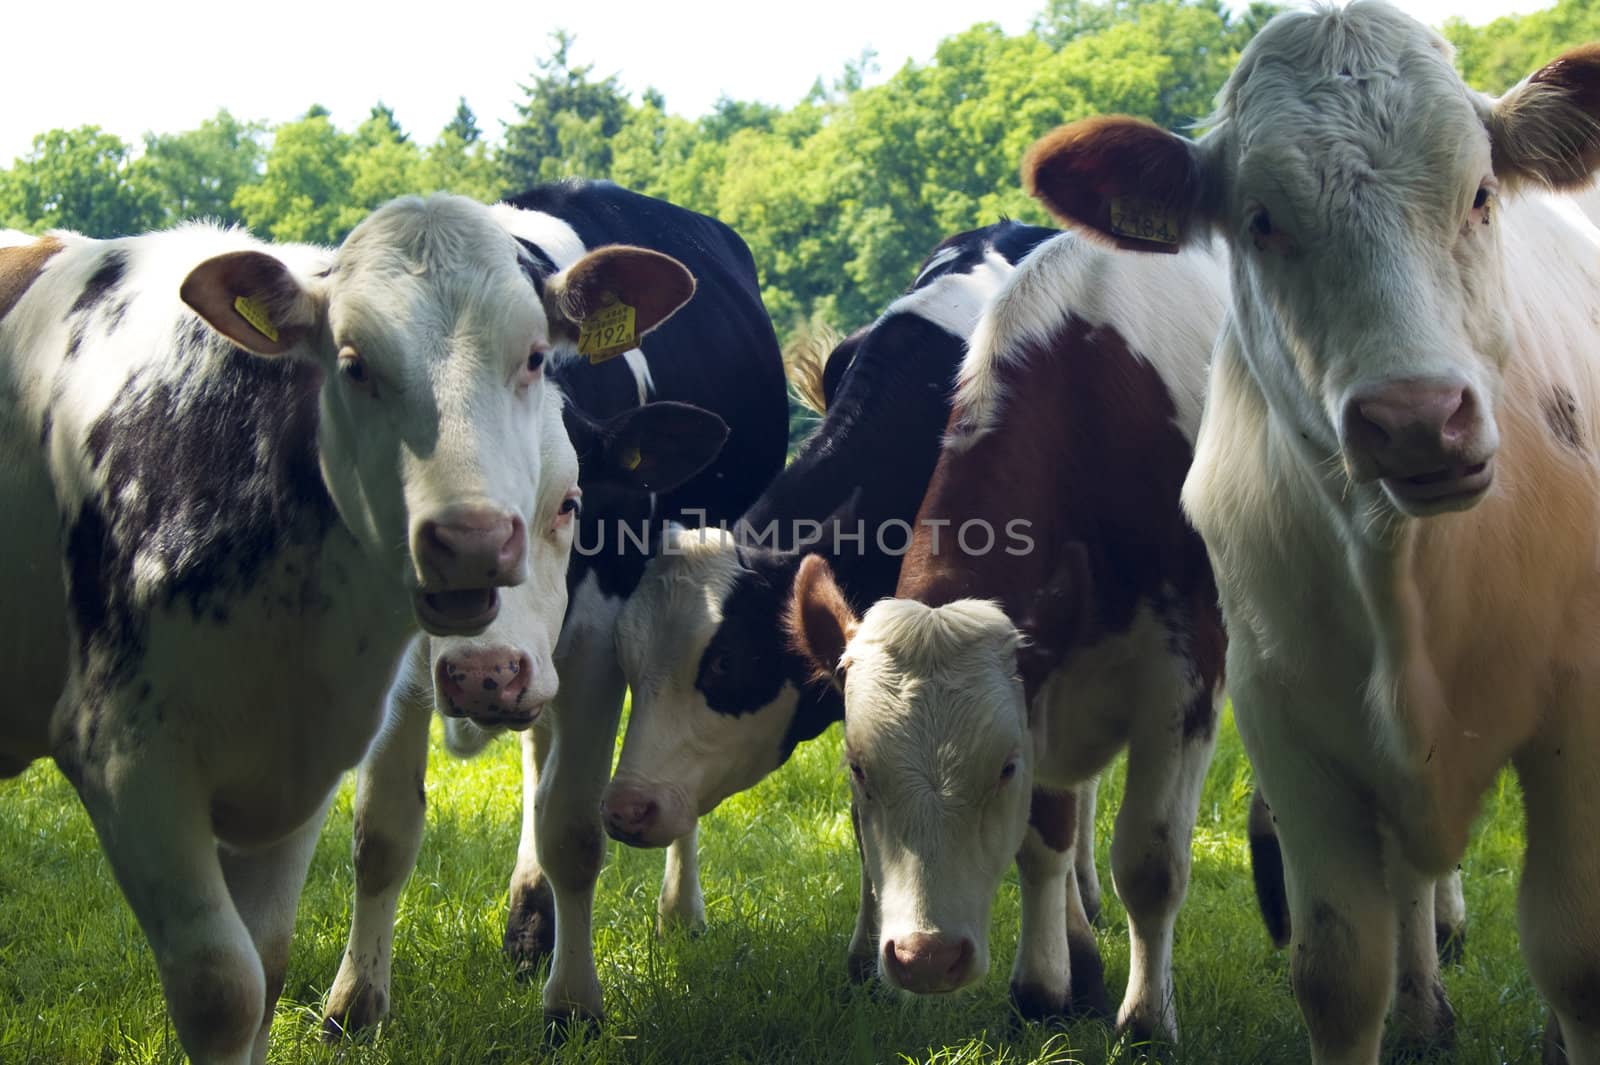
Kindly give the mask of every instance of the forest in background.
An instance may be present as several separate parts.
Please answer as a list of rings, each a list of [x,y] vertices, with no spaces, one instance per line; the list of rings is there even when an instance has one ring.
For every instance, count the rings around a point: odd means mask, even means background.
[[[372,208],[396,195],[444,189],[491,200],[541,181],[573,176],[604,178],[715,216],[733,226],[752,247],[773,321],[785,339],[825,326],[847,330],[870,320],[909,282],[916,265],[943,236],[1006,216],[1043,223],[1043,212],[1021,191],[1016,168],[1028,144],[1061,122],[1108,111],[1143,116],[1173,130],[1188,130],[1204,115],[1242,48],[1275,8],[1261,0],[1236,13],[1217,0],[1050,0],[1027,32],[1011,36],[987,22],[943,39],[930,61],[908,63],[878,84],[864,84],[876,68],[869,52],[788,108],[725,98],[698,119],[673,114],[662,94],[647,88],[636,101],[620,88],[619,75],[572,63],[570,35],[553,33],[525,86],[516,122],[485,131],[464,98],[451,122],[434,136],[403,128],[380,101],[355,129],[342,129],[315,103],[300,118],[272,127],[221,111],[194,130],[148,134],[136,145],[92,125],[40,133],[28,153],[0,172],[0,225],[36,232],[59,226],[99,237],[134,233],[199,217],[239,223],[272,240],[336,243]],[[1455,19],[1443,26],[1469,84],[1496,94],[1565,48],[1600,38],[1600,0],[1561,0],[1553,9],[1473,27]]]

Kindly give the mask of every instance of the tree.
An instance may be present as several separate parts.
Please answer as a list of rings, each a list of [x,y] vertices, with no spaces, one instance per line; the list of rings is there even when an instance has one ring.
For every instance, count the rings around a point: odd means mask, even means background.
[[[95,237],[113,237],[143,232],[161,222],[162,209],[157,191],[140,180],[130,161],[130,148],[122,139],[91,124],[71,130],[55,129],[34,138],[31,151],[18,160],[0,183],[0,222],[23,229],[66,228]]]
[[[398,121],[392,109],[380,100],[372,108],[368,117],[358,128],[358,137],[366,141],[374,143],[389,141],[404,143],[409,140]]]
[[[144,154],[132,165],[136,179],[154,190],[160,206],[160,225],[171,225],[186,219],[209,219],[232,225],[244,220],[232,204],[239,188],[259,180],[265,152],[261,142],[266,126],[253,122],[243,122],[221,109],[216,115],[203,121],[197,129],[173,134],[146,134]]]
[[[336,244],[344,235],[343,221],[351,201],[350,177],[342,163],[351,146],[351,138],[334,127],[325,109],[314,108],[303,118],[277,127],[261,181],[237,190],[233,206],[256,234],[276,240]]]
[[[475,145],[481,138],[481,131],[477,123],[476,116],[463,97],[459,97],[456,111],[450,122],[446,127],[444,133],[453,136],[464,145]]]
[[[629,114],[629,104],[614,74],[600,80],[591,80],[593,65],[573,66],[569,53],[576,37],[560,29],[552,35],[553,47],[551,55],[537,64],[539,73],[531,85],[521,86],[527,100],[517,105],[520,121],[507,126],[502,160],[512,186],[521,187],[566,176],[607,177],[612,159],[610,141],[622,128]]]
[[[1481,27],[1472,27],[1458,17],[1445,22],[1443,33],[1457,48],[1457,63],[1468,83],[1485,92],[1501,94],[1523,78],[1568,49],[1600,38],[1600,4],[1593,0],[1561,0],[1553,8],[1524,15],[1503,17]]]

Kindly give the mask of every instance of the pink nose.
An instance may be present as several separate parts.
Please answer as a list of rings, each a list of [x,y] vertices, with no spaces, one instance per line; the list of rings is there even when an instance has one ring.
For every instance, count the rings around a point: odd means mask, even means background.
[[[636,845],[643,841],[655,825],[660,815],[660,805],[654,798],[640,790],[620,786],[604,797],[601,804],[607,832],[619,841]]]
[[[1350,396],[1343,412],[1345,445],[1359,458],[1365,460],[1377,477],[1405,479],[1425,477],[1486,461],[1491,455],[1474,455],[1483,424],[1473,392],[1454,380],[1430,378],[1395,380]]]
[[[518,583],[526,548],[526,528],[520,515],[474,507],[462,507],[449,510],[419,524],[415,538],[415,552],[429,590],[437,591],[480,588]]]
[[[915,933],[898,940],[887,940],[883,947],[884,965],[891,982],[905,990],[920,994],[942,993],[957,990],[968,981],[974,955],[974,944],[966,936],[954,943],[936,934]]]
[[[435,670],[435,683],[448,716],[470,718],[484,725],[510,726],[531,724],[542,707],[526,705],[525,697],[534,674],[532,663],[525,653],[504,648],[493,648],[441,655]]]

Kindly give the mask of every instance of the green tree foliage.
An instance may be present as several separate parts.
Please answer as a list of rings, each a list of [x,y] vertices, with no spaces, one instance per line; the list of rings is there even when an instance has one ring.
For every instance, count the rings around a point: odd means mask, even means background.
[[[67,228],[95,237],[111,237],[143,231],[160,221],[163,212],[157,190],[139,180],[132,164],[130,147],[120,138],[90,124],[71,130],[55,129],[35,137],[30,153],[18,159],[9,171],[0,172],[0,224],[25,229]]]
[[[275,240],[332,243],[340,239],[351,202],[350,180],[343,161],[354,145],[354,137],[337,129],[326,110],[315,106],[303,118],[277,127],[261,181],[237,190],[233,205],[253,232]]]
[[[1472,27],[1459,18],[1448,19],[1443,28],[1444,34],[1457,48],[1457,63],[1468,82],[1483,91],[1498,95],[1564,51],[1600,38],[1600,0],[1559,0],[1553,8],[1525,15],[1500,18],[1482,27]]]
[[[445,134],[453,134],[463,145],[472,145],[478,143],[482,136],[475,114],[468,105],[465,97],[459,97],[457,110],[445,130]]]
[[[610,172],[612,157],[611,140],[623,128],[631,107],[614,74],[598,81],[591,78],[593,66],[574,66],[569,54],[576,38],[564,30],[552,34],[553,47],[551,55],[538,63],[538,74],[531,85],[522,86],[527,99],[517,105],[520,121],[507,127],[502,162],[512,186],[520,187],[570,176],[604,176]]]
[[[159,224],[170,225],[184,220],[204,218],[227,223],[243,223],[243,217],[232,204],[239,189],[258,180],[265,155],[262,139],[266,131],[264,124],[241,121],[222,109],[216,115],[203,121],[197,129],[174,134],[146,135],[144,154],[133,163],[133,179],[154,189],[160,206]]]

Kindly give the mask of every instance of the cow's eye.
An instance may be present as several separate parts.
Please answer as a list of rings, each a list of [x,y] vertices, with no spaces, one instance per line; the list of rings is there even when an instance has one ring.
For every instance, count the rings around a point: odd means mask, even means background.
[[[1000,779],[1002,783],[1007,782],[1014,778],[1017,770],[1017,762],[1013,759],[1007,761],[1002,768],[1000,775]]]
[[[558,531],[570,525],[582,513],[581,490],[573,486],[558,506],[558,511],[553,523],[553,528]]]
[[[1269,212],[1264,208],[1257,208],[1252,215],[1249,222],[1249,228],[1252,234],[1259,240],[1263,240],[1271,236],[1274,231],[1273,224]]]
[[[859,790],[863,798],[870,797],[866,775],[858,761],[850,760],[849,767],[853,782]]]
[[[570,514],[574,516],[581,514],[581,502],[577,497],[568,496],[562,503],[559,508],[559,513],[563,515]]]
[[[546,354],[541,350],[535,349],[530,352],[527,359],[526,367],[528,374],[534,374],[542,368]]]
[[[365,362],[360,355],[353,347],[347,345],[340,349],[338,357],[338,369],[341,375],[353,384],[365,386],[370,383],[370,375]]]
[[[1475,196],[1473,203],[1473,207],[1475,210],[1483,208],[1487,203],[1489,192],[1487,188],[1480,186]]]

